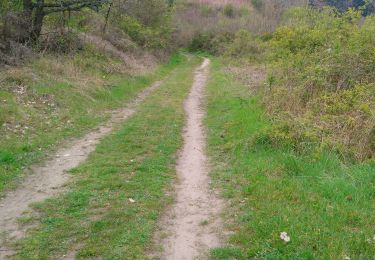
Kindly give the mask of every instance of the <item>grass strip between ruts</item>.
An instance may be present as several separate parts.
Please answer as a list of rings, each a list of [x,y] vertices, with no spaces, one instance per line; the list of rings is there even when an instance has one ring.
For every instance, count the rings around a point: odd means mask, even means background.
[[[110,111],[119,107],[123,107],[141,91],[157,80],[161,80],[166,76],[186,58],[178,52],[165,64],[160,65],[154,70],[139,76],[115,75],[110,76],[102,74],[106,79],[106,85],[85,87],[81,86],[77,83],[60,82],[48,77],[48,73],[41,73],[46,69],[31,65],[31,70],[38,75],[42,74],[47,78],[42,78],[35,82],[28,82],[29,93],[23,97],[22,103],[14,95],[0,89],[0,117],[5,117],[4,121],[16,117],[20,128],[26,127],[23,133],[15,133],[1,126],[0,133],[4,136],[0,140],[0,198],[3,191],[14,188],[17,178],[21,178],[25,168],[41,160],[58,148],[61,142],[68,138],[81,136],[107,120],[110,115]],[[79,54],[75,59],[86,63],[100,64],[104,68],[106,62],[115,62],[103,56],[89,55]],[[56,105],[55,109],[47,108],[42,108],[46,104],[34,102],[50,96]],[[103,72],[96,70],[90,70],[94,77]],[[17,113],[29,119],[17,119]],[[42,61],[36,61],[37,65]],[[30,102],[35,104],[31,107]]]
[[[192,84],[194,70],[201,60],[195,56],[180,64],[176,69],[165,81],[159,89],[141,104],[136,114],[131,118],[118,130],[103,140],[89,157],[87,161],[73,171],[73,183],[69,185],[69,191],[60,196],[35,205],[36,213],[34,217],[21,219],[25,223],[34,223],[37,227],[32,229],[26,238],[16,245],[18,253],[15,259],[44,259],[55,258],[76,250],[77,259],[101,257],[105,259],[140,259],[144,258],[159,216],[167,202],[172,199],[165,195],[165,190],[169,188],[175,175],[175,161],[177,152],[182,143],[181,133],[185,120],[183,102]]]

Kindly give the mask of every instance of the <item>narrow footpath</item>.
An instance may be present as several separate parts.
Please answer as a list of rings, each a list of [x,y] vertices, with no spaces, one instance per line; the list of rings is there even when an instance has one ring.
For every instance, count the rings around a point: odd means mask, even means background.
[[[205,153],[206,147],[206,142],[203,124],[203,120],[205,113],[202,107],[203,102],[204,90],[208,78],[210,59],[205,59],[201,66],[196,71],[193,85],[189,95],[185,102],[184,106],[187,119],[183,135],[184,141],[184,145],[179,156],[177,164],[177,183],[175,187],[176,197],[175,203],[163,218],[161,225],[162,231],[167,236],[161,241],[156,241],[157,244],[161,244],[164,249],[160,258],[168,260],[190,260],[207,256],[209,249],[220,245],[220,240],[218,235],[221,225],[219,215],[223,204],[221,200],[216,197],[209,187],[210,179],[208,173],[208,160]]]

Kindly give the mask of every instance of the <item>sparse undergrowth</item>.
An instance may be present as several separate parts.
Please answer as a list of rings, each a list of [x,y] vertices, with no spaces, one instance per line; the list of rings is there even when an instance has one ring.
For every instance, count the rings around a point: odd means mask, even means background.
[[[169,63],[160,66],[153,71],[146,72],[142,75],[132,75],[126,74],[127,70],[121,61],[102,52],[98,52],[95,48],[87,46],[84,51],[68,56],[47,56],[36,60],[24,67],[10,68],[0,73],[0,133],[2,137],[0,141],[0,193],[6,189],[11,188],[15,178],[21,174],[24,168],[39,160],[56,147],[58,143],[67,138],[80,136],[110,117],[108,111],[123,106],[142,89],[154,81],[163,78],[184,59],[180,54],[172,57]]]
[[[212,250],[212,259],[343,259],[347,257],[354,259],[371,259],[375,254],[374,226],[375,222],[374,212],[375,166],[367,163],[343,163],[334,152],[326,151],[319,153],[306,152],[302,154],[295,150],[293,146],[273,146],[269,140],[262,138],[262,134],[272,128],[273,123],[266,115],[259,98],[251,95],[247,89],[222,72],[218,61],[214,61],[211,72],[212,76],[208,86],[208,116],[207,120],[210,156],[212,156],[212,175],[215,185],[223,190],[224,197],[230,200],[226,215],[227,228],[234,233],[229,238],[228,246]],[[291,239],[288,244],[280,239],[280,232],[287,232]]]
[[[104,259],[144,259],[158,218],[166,202],[172,199],[165,195],[165,190],[169,188],[174,177],[174,169],[176,153],[182,142],[181,134],[184,121],[184,113],[182,103],[185,98],[192,83],[193,70],[201,59],[194,57],[178,67],[159,89],[142,104],[136,114],[131,118],[118,130],[103,140],[88,160],[72,172],[74,181],[69,185],[69,191],[65,194],[34,206],[37,212],[32,218],[23,218],[23,223],[37,225],[24,240],[17,244],[18,254],[14,259],[42,259],[55,258],[70,252],[76,252],[77,259],[88,259],[104,257]]]

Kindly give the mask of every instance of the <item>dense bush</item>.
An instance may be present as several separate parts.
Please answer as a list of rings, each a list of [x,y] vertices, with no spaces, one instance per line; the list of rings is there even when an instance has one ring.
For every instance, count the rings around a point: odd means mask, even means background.
[[[224,16],[225,14],[226,16],[231,18],[234,17],[235,13],[235,9],[233,5],[231,4],[226,4],[223,9]]]
[[[45,36],[43,36],[40,42],[39,47],[41,50],[55,53],[64,54],[74,53],[75,52],[83,49],[83,44],[80,40],[77,34],[71,31],[60,30],[59,32]]]
[[[322,146],[332,146],[340,148],[340,153],[346,156],[353,156],[358,159],[364,159],[374,156],[375,152],[372,142],[374,133],[375,123],[373,119],[375,112],[375,16],[369,16],[361,26],[361,14],[352,10],[342,14],[338,14],[332,9],[325,9],[321,11],[297,8],[289,11],[285,16],[283,25],[277,29],[269,43],[269,61],[271,65],[270,73],[276,82],[266,91],[265,102],[270,113],[299,126],[296,130],[315,136],[319,139]]]
[[[153,0],[141,1],[131,0],[122,2],[117,7],[111,19],[111,23],[121,28],[125,32],[137,43],[141,46],[153,49],[167,49],[170,47],[172,30],[171,19],[172,10],[165,0]]]
[[[90,34],[109,39],[118,47],[125,46],[127,51],[129,46],[133,49],[152,49],[153,53],[162,55],[170,53],[174,50],[171,38],[172,31],[171,16],[173,10],[172,1],[156,0],[137,1],[139,0],[115,1],[104,0],[96,1],[59,1],[55,0],[38,2],[40,5],[32,4],[36,1],[10,0],[0,0],[0,47],[9,46],[9,42],[17,42],[28,46],[37,50],[62,53],[71,53],[82,48],[77,36],[66,31],[71,31]],[[4,55],[13,55],[8,51],[1,50],[2,54],[0,59],[1,64],[10,59]],[[115,35],[107,36],[115,31]],[[56,4],[61,2],[61,7]]]
[[[260,57],[263,51],[262,46],[263,46],[262,42],[256,39],[249,31],[245,30],[240,30],[235,34],[233,42],[226,48],[225,55],[236,59],[242,61],[246,60],[250,61],[259,60]]]
[[[373,12],[375,11],[375,2],[372,0],[321,0],[310,0],[309,3],[313,6],[321,6],[328,5],[336,7],[338,10],[343,12],[348,10],[349,8],[353,8],[360,9],[363,15],[368,15]]]
[[[290,147],[302,151],[302,147],[313,146],[319,150],[329,149],[338,152],[344,159],[352,159],[363,160],[374,157],[375,153],[374,137],[375,129],[375,15],[369,16],[364,20],[361,14],[361,10],[352,10],[342,13],[331,7],[326,7],[320,10],[305,8],[294,8],[287,11],[283,17],[282,22],[275,32],[254,36],[248,31],[240,30],[225,48],[225,57],[233,64],[242,66],[249,62],[266,62],[268,74],[261,90],[265,106],[272,117],[282,125],[288,124],[288,128],[276,126],[274,130],[261,134],[260,140],[267,139],[273,145],[289,143]],[[240,79],[251,80],[247,77],[240,75]],[[216,48],[211,44],[210,48]],[[242,74],[247,72],[243,69]]]
[[[252,5],[256,8],[259,9],[261,8],[263,4],[262,0],[251,0]]]
[[[217,34],[210,32],[201,32],[203,33],[198,33],[194,35],[188,47],[189,51],[196,52],[206,52],[215,55],[221,55],[225,53],[227,47],[233,40],[235,38],[234,34],[225,32]]]
[[[194,52],[199,51],[209,51],[213,49],[212,41],[214,37],[214,35],[209,33],[197,33],[193,38],[189,47],[189,50]]]

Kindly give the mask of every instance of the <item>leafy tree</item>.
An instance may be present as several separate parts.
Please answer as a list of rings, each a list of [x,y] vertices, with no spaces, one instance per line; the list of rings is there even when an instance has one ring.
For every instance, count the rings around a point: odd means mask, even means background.
[[[84,8],[91,8],[97,10],[105,4],[111,2],[111,0],[17,0],[12,3],[6,0],[2,0],[0,5],[9,9],[12,7],[17,13],[16,17],[15,19],[19,27],[23,29],[22,37],[19,37],[15,40],[22,42],[36,42],[40,35],[43,24],[44,18],[48,15],[52,13],[61,12],[65,12],[78,11]],[[6,24],[4,27],[6,31]]]
[[[321,6],[328,5],[336,7],[339,11],[343,12],[351,8],[361,9],[362,10],[362,14],[365,16],[375,11],[375,1],[373,0],[310,0],[310,5],[315,6]]]

